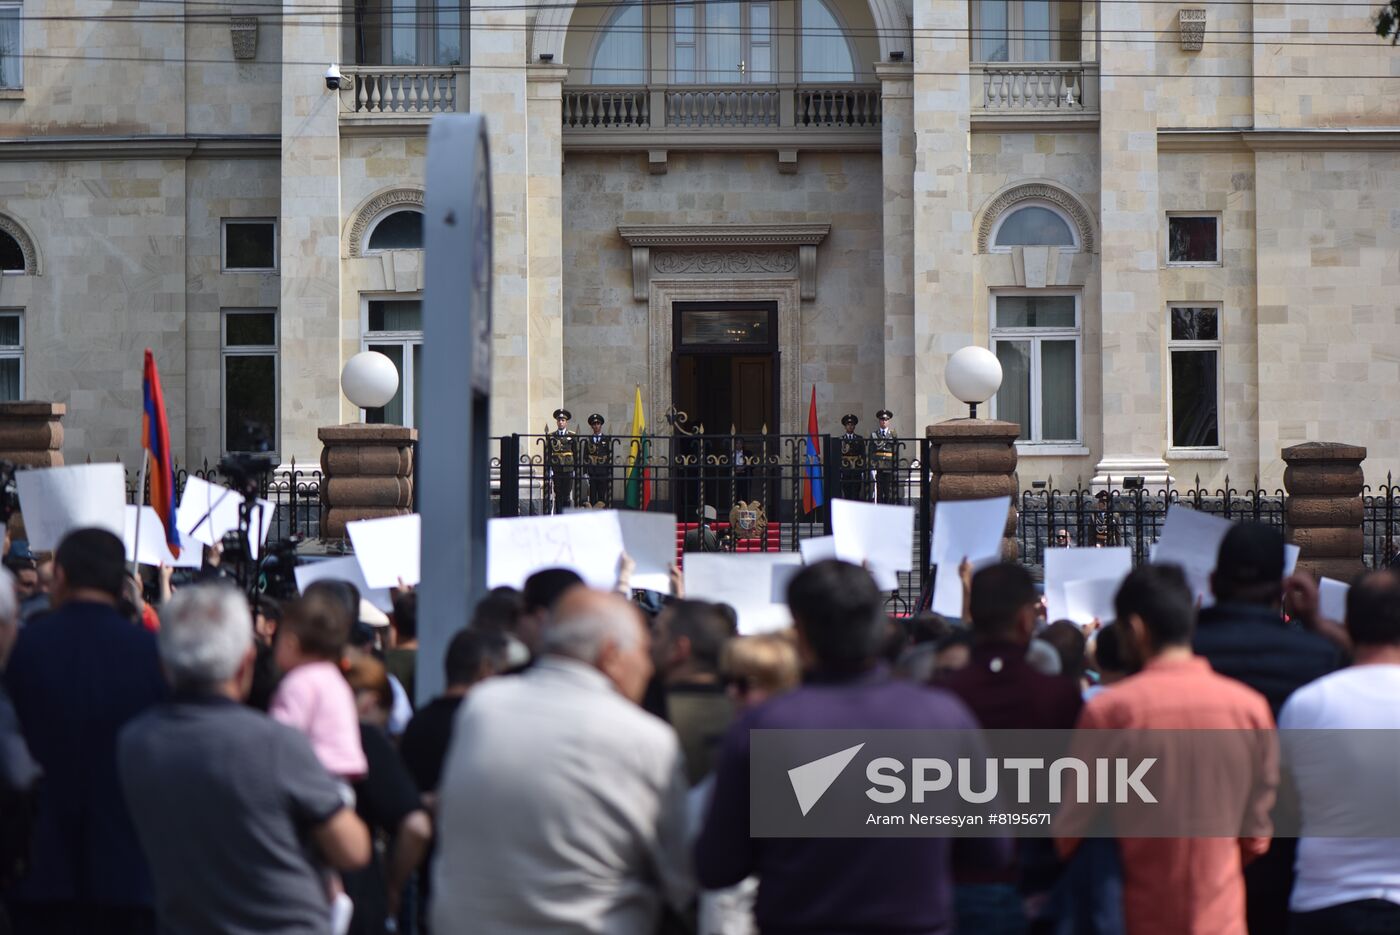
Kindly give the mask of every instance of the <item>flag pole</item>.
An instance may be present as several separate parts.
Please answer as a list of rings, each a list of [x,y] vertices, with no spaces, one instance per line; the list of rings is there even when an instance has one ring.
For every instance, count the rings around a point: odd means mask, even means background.
[[[130,573],[139,580],[138,566],[139,560],[139,539],[143,504],[145,497],[145,487],[149,452],[143,445],[142,450],[142,458],[138,476],[138,483],[136,491],[136,503],[137,509],[132,547],[133,551]]]

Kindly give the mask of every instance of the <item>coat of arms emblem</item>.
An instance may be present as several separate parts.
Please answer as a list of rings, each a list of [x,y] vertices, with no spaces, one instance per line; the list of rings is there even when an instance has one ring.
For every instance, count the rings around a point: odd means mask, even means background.
[[[768,523],[762,501],[739,501],[734,504],[729,517],[731,526],[737,539],[762,539]]]

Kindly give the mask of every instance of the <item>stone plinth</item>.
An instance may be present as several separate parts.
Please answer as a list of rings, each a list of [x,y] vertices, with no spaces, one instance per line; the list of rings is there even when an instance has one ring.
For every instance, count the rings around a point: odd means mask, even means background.
[[[321,461],[322,479],[321,538],[326,539],[345,538],[347,522],[407,514],[412,511],[413,445],[418,437],[415,429],[389,425],[350,424],[319,428],[318,436],[323,446]]]
[[[971,419],[956,419],[929,425],[925,433],[931,442],[930,484],[929,497],[933,502],[981,499],[1007,495],[1011,500],[1003,541],[1002,553],[1004,560],[1013,561],[1019,556],[1016,531],[1019,488],[1015,442],[1021,432],[1018,424],[1002,421]]]
[[[1285,463],[1284,484],[1288,494],[1286,517],[1289,541],[1301,548],[1298,567],[1319,576],[1349,581],[1363,570],[1363,536],[1362,531],[1364,475],[1362,465],[1368,451],[1364,447],[1337,443],[1311,442],[1283,449],[1282,458]]]
[[[48,467],[64,465],[62,449],[64,434],[61,420],[66,413],[66,405],[59,403],[18,401],[0,403],[0,459],[25,467]]]

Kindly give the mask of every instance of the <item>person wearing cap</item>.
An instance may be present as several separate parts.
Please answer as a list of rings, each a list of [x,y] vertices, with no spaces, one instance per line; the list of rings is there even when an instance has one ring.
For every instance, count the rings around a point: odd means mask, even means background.
[[[612,506],[612,441],[610,436],[604,433],[605,420],[602,414],[594,412],[587,419],[592,433],[583,437],[581,445],[585,477],[587,481],[586,501],[588,505],[606,509]]]
[[[1285,580],[1284,538],[1277,528],[1257,523],[1235,524],[1222,540],[1210,584],[1217,603],[1200,611],[1193,643],[1195,652],[1206,659],[1217,673],[1236,680],[1263,694],[1276,718],[1287,699],[1299,688],[1338,669],[1342,663],[1341,649],[1317,631],[1316,600],[1298,609],[1293,620],[1286,620],[1282,611],[1285,592],[1307,586],[1294,579]],[[1278,839],[1267,854],[1245,870],[1250,931],[1288,931],[1288,899],[1292,886],[1297,839]]]
[[[715,532],[711,529],[709,524],[717,519],[717,512],[713,506],[707,505],[702,508],[701,521],[697,528],[687,531],[683,539],[683,551],[688,552],[714,552],[719,551],[719,542]]]
[[[554,506],[550,512],[561,513],[568,507],[572,506],[572,498],[576,461],[577,435],[567,429],[572,416],[568,409],[558,408],[552,414],[556,422],[556,430],[546,437],[547,457],[547,466],[550,471]]]
[[[877,428],[870,434],[869,455],[870,470],[874,475],[877,502],[884,503],[894,502],[894,472],[898,442],[896,433],[889,424],[893,414],[889,409],[882,408],[876,412]]]
[[[840,477],[842,498],[852,500],[861,500],[866,499],[864,488],[864,474],[866,462],[865,441],[855,432],[860,419],[855,414],[849,413],[842,417],[841,424],[845,430],[839,439],[841,464]]]

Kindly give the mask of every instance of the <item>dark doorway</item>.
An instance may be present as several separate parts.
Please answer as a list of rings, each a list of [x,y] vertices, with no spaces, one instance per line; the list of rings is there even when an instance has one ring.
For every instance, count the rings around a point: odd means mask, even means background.
[[[673,405],[688,416],[688,429],[704,428],[698,437],[677,439],[677,451],[681,459],[676,507],[683,518],[692,518],[701,504],[714,506],[722,521],[736,499],[771,501],[765,472],[755,462],[777,442],[767,436],[778,432],[779,364],[776,303],[676,303],[673,308]]]

